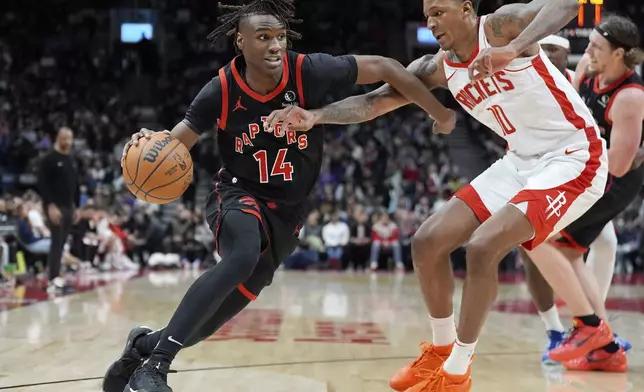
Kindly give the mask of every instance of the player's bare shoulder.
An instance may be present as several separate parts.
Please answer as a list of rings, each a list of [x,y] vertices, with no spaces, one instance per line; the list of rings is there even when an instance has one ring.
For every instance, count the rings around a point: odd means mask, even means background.
[[[446,53],[441,50],[436,54],[427,54],[415,60],[407,67],[409,71],[422,80],[426,82],[424,83],[432,88],[437,87],[447,87],[447,83],[444,72],[444,64],[443,59]]]

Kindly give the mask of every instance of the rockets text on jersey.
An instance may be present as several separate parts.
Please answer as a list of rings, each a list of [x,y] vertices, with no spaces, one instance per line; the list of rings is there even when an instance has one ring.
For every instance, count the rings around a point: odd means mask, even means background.
[[[586,140],[585,129],[597,127],[591,113],[566,77],[550,61],[541,49],[536,56],[514,59],[508,67],[482,80],[473,81],[469,78],[468,67],[481,49],[491,47],[484,33],[485,16],[481,16],[478,25],[479,36],[478,46],[467,63],[461,63],[449,51],[445,57],[445,72],[449,90],[464,109],[480,122],[508,141],[508,149],[518,156],[534,156],[558,149],[562,144],[572,144]]]

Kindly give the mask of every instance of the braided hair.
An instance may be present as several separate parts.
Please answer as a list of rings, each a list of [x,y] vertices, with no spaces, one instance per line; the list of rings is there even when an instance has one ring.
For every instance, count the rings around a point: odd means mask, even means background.
[[[300,39],[302,35],[290,29],[291,24],[301,23],[301,20],[295,18],[295,11],[294,0],[254,0],[247,4],[238,6],[219,4],[220,11],[230,11],[222,15],[217,19],[219,26],[209,34],[208,38],[213,44],[224,35],[229,36],[236,35],[239,29],[239,23],[245,17],[252,15],[271,15],[277,18],[285,27],[287,31],[287,37],[291,39]]]

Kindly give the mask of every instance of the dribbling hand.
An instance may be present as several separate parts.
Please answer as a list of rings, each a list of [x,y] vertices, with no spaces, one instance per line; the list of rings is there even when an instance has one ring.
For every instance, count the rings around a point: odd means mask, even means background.
[[[131,146],[138,146],[139,140],[143,138],[149,139],[157,132],[144,128],[143,127],[140,131],[132,135],[130,140],[126,143],[124,147],[123,152],[121,159],[121,167],[124,167],[125,158],[128,151]],[[169,134],[171,131],[165,130],[161,132]]]
[[[274,129],[276,124],[281,123],[284,130],[288,130],[304,132],[309,130],[316,124],[316,118],[315,114],[311,112],[294,105],[290,105],[286,108],[274,111],[267,117],[266,122],[267,129]]]

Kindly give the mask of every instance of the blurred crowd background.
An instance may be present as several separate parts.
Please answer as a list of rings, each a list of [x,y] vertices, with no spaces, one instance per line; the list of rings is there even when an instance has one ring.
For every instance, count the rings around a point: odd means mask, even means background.
[[[11,9],[0,12],[0,235],[2,268],[41,272],[46,255],[48,232],[36,186],[39,160],[51,148],[59,128],[66,125],[74,131],[74,154],[81,172],[79,222],[75,225],[63,259],[69,271],[87,268],[106,270],[169,267],[195,268],[214,262],[213,237],[206,225],[202,208],[211,185],[211,178],[220,166],[213,132],[206,133],[192,152],[196,169],[194,182],[180,201],[160,207],[139,203],[123,186],[119,161],[125,141],[141,127],[160,130],[176,125],[200,88],[235,54],[228,40],[211,47],[205,37],[216,25],[217,1],[185,0],[114,1],[98,0],[91,2],[64,0],[53,2],[35,2],[12,2]],[[443,102],[459,111],[457,130],[448,137],[431,134],[431,122],[418,108],[403,108],[366,124],[327,128],[326,153],[318,185],[311,197],[311,212],[301,233],[301,247],[285,262],[285,268],[412,270],[409,241],[416,229],[454,193],[505,152],[505,146],[491,132],[460,112],[460,108],[444,93],[437,93]],[[409,21],[423,23],[421,0],[352,0],[349,5],[338,0],[299,0],[298,15],[306,22],[296,27],[305,38],[293,44],[295,51],[387,55],[407,64],[426,49],[409,44]],[[644,220],[642,196],[615,221],[620,242],[619,274],[644,270],[644,241],[640,241]],[[122,43],[119,19],[136,18],[154,21],[154,37],[134,43]],[[644,21],[644,6],[639,2],[607,0],[605,7]],[[500,266],[508,272],[522,269],[514,252]],[[483,1],[481,14],[495,10],[504,1]],[[363,86],[328,97],[330,101],[374,87]],[[459,250],[452,257],[456,269],[464,268],[463,256]]]

